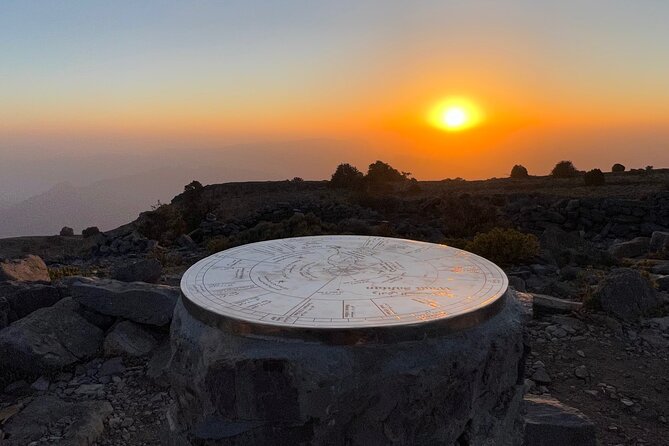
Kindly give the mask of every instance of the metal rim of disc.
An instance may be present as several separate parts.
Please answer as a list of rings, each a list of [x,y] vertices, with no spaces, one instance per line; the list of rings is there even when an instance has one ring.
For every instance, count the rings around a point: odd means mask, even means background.
[[[475,254],[448,246],[403,239],[371,236],[331,235],[268,240],[240,246],[214,254],[199,261],[188,269],[181,279],[182,301],[189,313],[208,325],[245,336],[275,337],[342,344],[353,344],[365,342],[393,342],[434,337],[466,329],[481,324],[499,312],[504,306],[508,289],[508,278],[497,265]],[[323,309],[333,308],[335,303],[343,308],[342,317],[324,321],[309,316],[332,316]],[[383,316],[355,318],[356,312],[375,311],[368,301],[375,305]],[[298,302],[297,309],[287,316],[280,307]],[[278,313],[258,311],[262,306],[279,308]],[[406,314],[392,313],[392,306],[409,309]],[[399,285],[386,287],[379,284],[385,281]],[[373,295],[388,290],[388,296]],[[445,311],[453,307],[461,311]],[[478,293],[469,293],[478,286]],[[328,283],[313,293],[324,282]]]

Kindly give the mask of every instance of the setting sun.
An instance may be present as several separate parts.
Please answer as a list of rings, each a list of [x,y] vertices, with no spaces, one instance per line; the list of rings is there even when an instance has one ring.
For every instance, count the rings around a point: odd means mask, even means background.
[[[469,100],[462,98],[450,98],[439,103],[430,111],[428,119],[431,125],[443,130],[451,132],[456,132],[472,128],[480,124],[483,119],[483,115],[479,107]]]

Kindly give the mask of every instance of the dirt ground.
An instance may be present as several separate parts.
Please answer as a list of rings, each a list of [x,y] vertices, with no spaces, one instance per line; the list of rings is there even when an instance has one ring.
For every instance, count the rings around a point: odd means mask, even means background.
[[[531,321],[527,328],[528,337],[532,352],[527,365],[529,378],[537,361],[543,362],[551,381],[542,389],[566,404],[581,410],[596,424],[598,442],[602,445],[669,445],[669,359],[669,350],[660,338],[654,340],[654,346],[640,338],[647,330],[642,325],[622,325],[606,316],[594,314],[574,318],[584,323],[584,327],[580,325],[574,334],[561,337],[555,336],[554,321],[549,319]],[[532,393],[542,393],[536,386]]]

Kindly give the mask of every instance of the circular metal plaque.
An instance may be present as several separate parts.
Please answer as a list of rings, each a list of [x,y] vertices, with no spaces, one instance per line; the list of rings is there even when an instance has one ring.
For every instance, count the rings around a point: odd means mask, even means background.
[[[480,323],[498,311],[508,286],[508,278],[497,265],[472,253],[443,245],[400,239],[366,236],[313,236],[266,241],[240,246],[209,256],[189,268],[182,278],[181,287],[185,305],[194,315],[220,326],[234,326],[241,331],[273,333],[300,330],[314,331],[379,329],[440,324],[440,327],[462,328]]]

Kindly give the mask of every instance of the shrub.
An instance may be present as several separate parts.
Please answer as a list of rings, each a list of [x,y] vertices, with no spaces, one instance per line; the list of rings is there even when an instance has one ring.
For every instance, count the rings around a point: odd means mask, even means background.
[[[72,236],[74,235],[74,231],[73,228],[65,226],[60,230],[60,236]]]
[[[82,232],[83,237],[86,238],[93,236],[100,233],[100,231],[98,227],[94,226],[84,229]]]
[[[514,165],[511,171],[510,176],[512,178],[525,178],[529,177],[527,169],[524,166],[520,165]]]
[[[515,264],[531,260],[539,252],[539,242],[536,236],[522,233],[514,229],[506,228],[495,228],[487,232],[478,234],[469,242],[465,245],[467,250],[482,256],[494,262],[502,265]]]
[[[586,186],[599,186],[605,184],[605,177],[603,173],[600,169],[592,169],[584,174],[584,181]]]
[[[346,188],[350,189],[358,187],[362,182],[364,175],[357,168],[347,163],[343,163],[338,165],[331,178],[329,185],[334,188],[346,189]]]
[[[551,175],[558,178],[567,178],[576,176],[579,173],[571,161],[564,160],[559,162],[558,162],[552,170]]]
[[[623,172],[626,170],[625,166],[619,163],[617,163],[613,165],[611,169],[612,172]]]
[[[56,281],[65,277],[76,276],[82,276],[90,274],[88,271],[83,271],[80,267],[76,266],[69,265],[58,268],[48,268],[49,275],[52,281]]]
[[[410,175],[410,172],[401,172],[384,162],[378,160],[374,163],[370,164],[365,178],[369,184],[375,184],[391,182],[398,182],[407,180]]]

